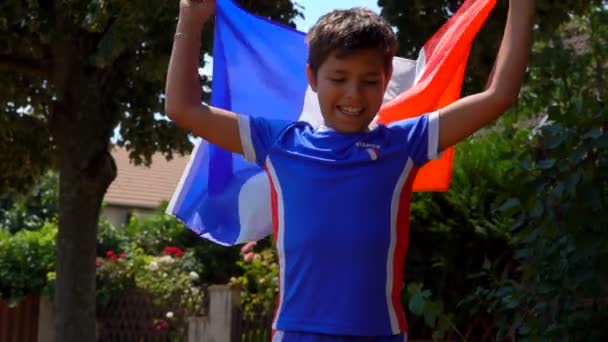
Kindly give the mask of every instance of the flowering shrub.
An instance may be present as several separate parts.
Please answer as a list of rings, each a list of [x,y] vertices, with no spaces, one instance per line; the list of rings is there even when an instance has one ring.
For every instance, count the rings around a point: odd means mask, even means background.
[[[158,317],[150,323],[149,329],[156,330],[168,330],[183,333],[187,321],[187,317],[200,314],[203,308],[204,300],[204,293],[199,282],[199,273],[203,266],[196,259],[191,251],[185,252],[176,246],[166,246],[159,255],[152,255],[146,254],[140,249],[135,249],[123,252],[109,250],[96,260],[97,270],[97,302],[101,310],[111,305],[115,300],[134,292],[142,294],[151,299],[154,304],[164,308],[171,308],[164,317]]]
[[[231,278],[231,284],[240,286],[242,289],[241,296],[242,306],[246,315],[252,317],[258,314],[272,312],[276,303],[276,298],[278,291],[277,285],[279,269],[275,252],[273,248],[267,248],[258,253],[252,252],[246,253],[243,260],[237,262],[239,266],[243,268],[244,272],[242,276]]]
[[[127,253],[110,250],[105,253],[105,258],[99,258],[95,261],[97,266],[98,302],[101,306],[106,304],[115,296],[128,289],[139,289],[152,295],[158,304],[174,303],[179,304],[181,308],[194,314],[200,311],[202,303],[202,293],[199,285],[199,273],[202,267],[191,252],[185,252],[177,247],[167,246],[161,254],[156,256],[144,254],[140,249],[135,249]]]
[[[101,221],[98,233],[98,250],[105,252],[106,250],[123,251],[138,248],[142,249],[145,254],[155,255],[163,253],[174,255],[172,248],[167,246],[179,247],[183,251],[192,251],[205,268],[198,271],[201,283],[214,284],[226,284],[232,276],[240,274],[241,270],[235,263],[239,258],[238,247],[228,248],[203,239],[186,227],[177,219],[165,213],[163,205],[151,215],[144,217],[133,215],[125,227],[116,227],[106,222]]]

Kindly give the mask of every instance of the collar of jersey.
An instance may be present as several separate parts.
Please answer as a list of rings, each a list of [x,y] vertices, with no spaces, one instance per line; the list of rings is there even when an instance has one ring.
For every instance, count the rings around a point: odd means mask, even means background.
[[[323,124],[322,124],[315,130],[318,132],[337,132],[336,130]],[[368,128],[363,132],[359,132],[362,133],[368,133],[373,130],[377,127],[377,124],[374,122],[372,122]]]

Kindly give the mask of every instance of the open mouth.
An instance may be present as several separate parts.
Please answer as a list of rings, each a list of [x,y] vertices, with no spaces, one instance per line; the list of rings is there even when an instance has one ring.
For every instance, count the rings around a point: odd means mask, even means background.
[[[364,111],[363,107],[343,106],[336,106],[339,112],[347,116],[351,116],[354,117],[362,115]]]

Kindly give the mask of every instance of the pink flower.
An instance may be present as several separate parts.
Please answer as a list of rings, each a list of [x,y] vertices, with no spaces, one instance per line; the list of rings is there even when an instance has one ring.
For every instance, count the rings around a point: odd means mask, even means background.
[[[120,259],[126,258],[127,257],[126,253],[122,252],[124,253],[120,253],[118,257]]]
[[[98,258],[97,257],[95,263],[96,267],[100,267],[103,263],[102,259]]]

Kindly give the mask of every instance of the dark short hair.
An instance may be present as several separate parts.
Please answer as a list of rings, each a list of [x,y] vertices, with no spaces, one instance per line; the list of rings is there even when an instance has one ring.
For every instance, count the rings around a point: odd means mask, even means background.
[[[308,63],[312,70],[316,73],[323,62],[334,52],[340,57],[365,49],[378,49],[383,55],[387,71],[392,64],[392,60],[396,53],[397,47],[397,41],[389,23],[380,16],[366,8],[356,7],[348,10],[335,10],[322,16],[310,30],[306,36],[309,47]]]

